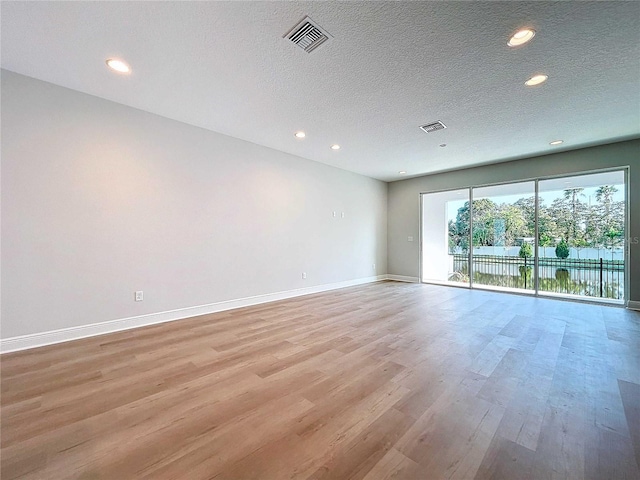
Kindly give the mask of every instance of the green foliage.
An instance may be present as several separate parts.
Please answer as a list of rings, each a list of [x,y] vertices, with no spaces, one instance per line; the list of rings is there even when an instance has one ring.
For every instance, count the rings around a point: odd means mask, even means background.
[[[539,246],[542,247],[552,246],[553,244],[553,240],[551,236],[547,233],[541,233],[540,235],[539,242]]]
[[[619,243],[620,237],[622,236],[622,232],[615,229],[615,228],[611,227],[604,235],[604,236],[607,240],[607,246],[613,249],[614,246]]]
[[[620,232],[614,228],[610,228],[605,234],[605,238],[606,237],[611,241],[612,241],[618,237],[620,236]]]
[[[563,238],[567,248],[574,247],[578,249],[585,247],[610,248],[618,244],[624,236],[624,201],[614,201],[614,195],[618,190],[614,185],[603,185],[587,198],[582,188],[569,188],[563,191],[560,197],[547,204],[540,197],[538,208],[538,242],[541,247],[553,246],[559,238]],[[535,196],[528,196],[520,199],[513,203],[500,204],[488,198],[473,200],[473,246],[512,246],[517,244],[518,239],[535,237]],[[465,202],[463,207],[459,208],[456,218],[450,221],[448,227],[450,252],[468,252],[470,247],[469,242],[470,207],[469,202]]]
[[[453,255],[455,252],[456,244],[454,240],[450,235],[448,238],[448,251],[450,255]]]
[[[569,257],[570,252],[569,248],[568,243],[563,240],[556,246],[555,253],[557,258],[565,259]]]
[[[596,200],[604,206],[605,210],[605,214],[609,215],[611,207],[613,203],[612,198],[614,193],[615,193],[619,190],[614,186],[605,185],[598,188],[596,192]]]
[[[557,280],[564,285],[568,285],[568,284],[570,280],[570,274],[568,270],[564,268],[557,268],[555,272],[555,276],[556,280]]]
[[[523,243],[519,251],[519,257],[524,258],[528,258],[533,256],[533,250],[531,244],[527,243]]]
[[[535,231],[535,196],[530,196],[532,197],[522,198],[515,202],[513,206],[521,211],[522,217],[525,222],[524,229],[526,233],[521,236],[534,236],[528,234]]]
[[[496,203],[489,199],[473,200],[473,220],[474,224],[472,241],[474,246],[489,246],[495,244],[494,227],[494,222],[498,215],[497,207]]]

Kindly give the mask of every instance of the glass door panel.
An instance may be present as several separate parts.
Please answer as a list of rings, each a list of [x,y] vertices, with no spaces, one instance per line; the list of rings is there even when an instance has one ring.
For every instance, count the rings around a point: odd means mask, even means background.
[[[617,171],[552,179],[539,181],[539,235],[538,240],[539,260],[538,265],[539,289],[541,293],[591,297],[620,301],[624,300],[626,199],[625,176],[623,171]]]
[[[474,286],[484,286],[491,289],[502,290],[513,290],[535,293],[534,262],[535,218],[535,182],[521,182],[510,184],[473,188],[472,218],[473,272],[472,281]]]
[[[452,191],[422,194],[422,246],[422,281],[428,282],[445,283],[460,285],[469,285],[468,251],[469,228],[468,221],[469,189],[462,189]],[[466,211],[466,221],[463,219]]]

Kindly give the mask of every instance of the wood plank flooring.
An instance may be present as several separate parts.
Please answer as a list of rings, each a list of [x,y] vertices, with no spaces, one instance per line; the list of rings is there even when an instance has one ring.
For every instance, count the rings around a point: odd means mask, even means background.
[[[331,479],[397,480],[464,479],[640,479],[640,314],[620,308],[426,285],[380,282],[1,356],[1,479],[232,479],[236,480]]]

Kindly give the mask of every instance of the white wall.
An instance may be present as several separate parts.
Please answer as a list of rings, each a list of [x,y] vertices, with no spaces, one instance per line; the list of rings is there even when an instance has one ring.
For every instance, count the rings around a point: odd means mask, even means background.
[[[448,243],[448,233],[446,213],[446,202],[439,199],[441,201],[429,201],[426,196],[423,200],[423,231],[420,238],[423,243],[422,251],[429,253],[423,264],[422,279],[444,280],[448,280],[448,275],[451,270],[449,266]]]
[[[459,191],[452,191],[433,193],[422,197],[422,207],[423,217],[421,237],[422,249],[425,253],[422,264],[422,280],[447,281],[453,272],[453,256],[449,254],[449,232],[447,214],[448,203],[453,202],[461,207],[468,198],[468,191]]]
[[[629,282],[630,292],[629,299],[636,308],[640,308],[640,207],[640,140],[636,139],[612,144],[563,152],[537,157],[413,178],[389,183],[388,218],[388,269],[390,275],[409,277],[417,277],[419,268],[419,244],[407,242],[407,236],[418,234],[420,222],[419,215],[419,203],[420,193],[496,183],[509,182],[548,176],[555,176],[629,166],[629,232],[627,232],[627,243],[629,247]]]
[[[387,187],[385,183],[2,70],[2,339],[224,301],[333,283],[365,279],[386,273]],[[133,302],[135,290],[144,290],[144,302]]]

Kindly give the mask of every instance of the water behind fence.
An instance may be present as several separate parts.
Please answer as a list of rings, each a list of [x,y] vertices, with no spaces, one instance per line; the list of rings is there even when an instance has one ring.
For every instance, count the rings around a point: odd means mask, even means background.
[[[541,257],[538,264],[539,291],[561,293],[611,299],[624,299],[624,260],[586,259],[565,259]],[[523,289],[532,291],[535,289],[533,272],[534,262],[532,258],[523,259],[517,256],[473,255],[473,279],[475,284]],[[449,277],[453,281],[468,281],[468,256],[455,253],[453,261],[454,273]]]

